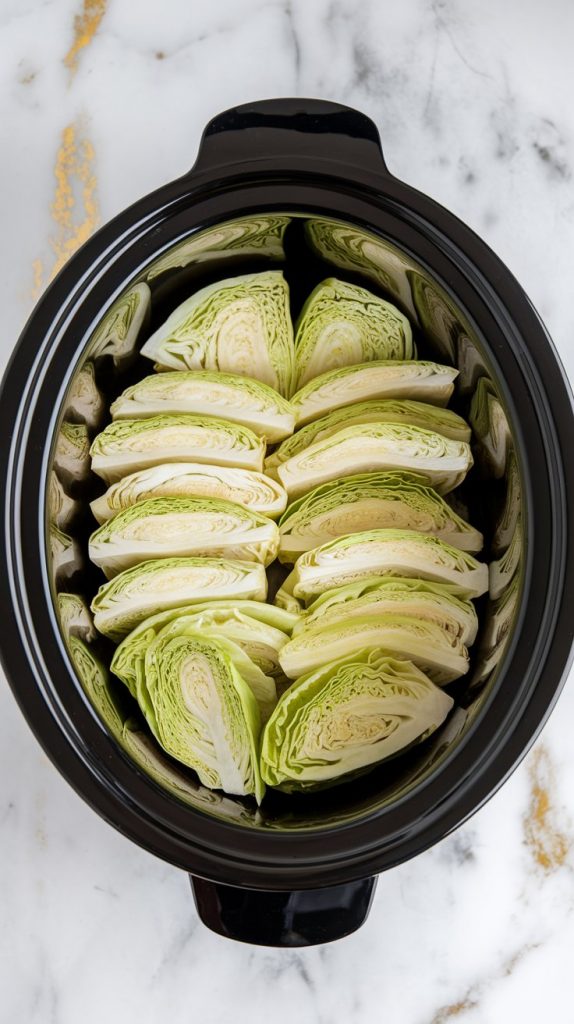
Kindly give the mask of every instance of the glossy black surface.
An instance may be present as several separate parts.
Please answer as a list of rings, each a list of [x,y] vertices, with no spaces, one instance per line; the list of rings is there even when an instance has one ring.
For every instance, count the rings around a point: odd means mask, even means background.
[[[369,913],[376,885],[376,878],[369,878],[332,887],[306,890],[260,892],[213,883],[189,876],[198,914],[205,925],[220,935],[247,943],[267,946],[300,947],[321,944],[341,938],[357,930],[364,922]]]
[[[378,872],[419,852],[457,826],[494,792],[530,746],[554,703],[569,661],[573,634],[574,562],[571,543],[574,471],[565,454],[574,424],[570,392],[552,345],[521,287],[481,240],[444,209],[391,176],[384,165],[374,124],[357,112],[321,101],[281,100],[249,105],[220,115],[206,129],[196,166],[188,175],[145,198],[107,225],[78,252],[42,297],[22,335],[4,380],[1,403],[6,442],[0,449],[0,477],[5,494],[0,593],[5,622],[0,645],[8,679],[39,741],[67,779],[101,815],[145,848],[199,876],[232,886],[275,892],[339,885]],[[423,746],[353,783],[313,796],[270,795],[261,808],[208,791],[155,748],[124,691],[105,675],[110,647],[90,638],[88,650],[102,660],[89,700],[66,648],[54,604],[57,590],[91,596],[102,577],[86,560],[86,541],[92,526],[85,502],[102,488],[81,456],[70,471],[61,450],[71,427],[90,436],[105,419],[97,404],[77,400],[79,374],[107,398],[143,372],[136,361],[99,328],[114,302],[137,286],[151,303],[137,330],[137,345],[193,289],[218,278],[282,263],[286,256],[295,313],[313,284],[332,272],[361,282],[398,303],[413,321],[422,356],[455,363],[460,370],[457,406],[475,424],[475,467],[460,501],[469,504],[487,539],[486,557],[495,563],[493,596],[482,603],[482,625],[470,681],[454,688],[458,706],[441,731]]]

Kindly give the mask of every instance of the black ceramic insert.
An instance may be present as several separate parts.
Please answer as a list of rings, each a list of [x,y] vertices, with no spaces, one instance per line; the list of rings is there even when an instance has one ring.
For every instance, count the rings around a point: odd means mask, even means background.
[[[531,744],[552,708],[569,663],[573,626],[574,558],[569,542],[574,501],[574,471],[565,454],[574,429],[571,395],[554,349],[534,309],[508,270],[470,229],[440,206],[396,179],[386,170],[375,125],[356,110],[314,100],[267,100],[225,112],[207,126],[193,171],[138,202],[97,233],[68,263],[34,309],[5,375],[1,398],[4,444],[0,448],[0,478],[4,503],[0,600],[4,618],[1,643],[5,673],[36,736],[68,782],[104,817],[133,841],[191,873],[199,915],[219,933],[253,942],[290,946],[330,940],[353,931],[368,913],[375,874],[427,848],[463,821],[501,785]],[[494,583],[492,597],[481,599],[481,631],[474,650],[471,677],[453,688],[457,708],[430,741],[353,782],[312,796],[270,793],[259,810],[249,802],[206,791],[192,774],[161,755],[117,679],[104,680],[111,649],[101,640],[90,641],[90,649],[103,661],[102,685],[108,686],[112,711],[100,718],[83,689],[64,640],[58,614],[57,592],[74,592],[89,600],[103,578],[87,560],[87,538],[94,525],[86,503],[104,488],[88,469],[62,470],[57,455],[70,424],[80,425],[78,374],[90,375],[108,398],[151,369],[138,355],[138,346],[182,299],[205,283],[271,266],[285,267],[296,315],[306,295],[325,276],[336,275],[364,284],[401,307],[413,324],[421,357],[455,364],[461,370],[454,407],[475,421],[475,466],[458,500],[485,534]],[[104,341],[99,326],[113,306],[138,292],[150,296],[132,357],[123,352],[121,315]],[[64,537],[54,529],[54,491],[69,502]],[[117,743],[117,721],[128,721],[130,743]]]

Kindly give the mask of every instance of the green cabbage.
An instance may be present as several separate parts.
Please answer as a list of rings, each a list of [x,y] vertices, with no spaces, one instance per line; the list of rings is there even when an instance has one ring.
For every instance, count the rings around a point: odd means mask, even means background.
[[[49,521],[55,525],[58,529],[65,531],[77,516],[81,506],[78,501],[69,496],[66,492],[56,473],[52,470],[49,475],[48,490],[48,515]]]
[[[426,340],[437,349],[442,357],[456,365],[458,358],[458,347],[461,336],[466,336],[468,330],[456,308],[439,285],[416,270],[407,272],[412,292],[414,305]]]
[[[296,379],[294,388],[299,389],[310,380],[319,375],[335,368],[384,359],[411,359],[416,356],[410,323],[397,308],[364,288],[329,277],[318,285],[305,302],[298,321],[295,342]]]
[[[291,218],[283,215],[261,215],[263,216],[240,219],[195,233],[181,243],[170,248],[167,252],[153,263],[147,273],[147,279],[151,280],[169,270],[215,260],[244,258],[248,256],[278,260],[284,259],[283,236]]]
[[[516,532],[521,510],[522,494],[518,465],[514,449],[509,449],[505,473],[505,484],[506,490],[503,508],[497,521],[491,544],[493,554],[501,556],[509,546]]]
[[[289,289],[281,271],[267,271],[217,282],[202,289],[176,308],[164,324],[150,337],[141,350],[143,355],[155,361],[162,368],[219,370],[251,377],[264,382],[286,397],[291,393],[294,369],[294,340],[289,308]]]
[[[280,587],[276,591],[273,601],[274,606],[282,610],[299,618],[303,613],[304,609],[303,602],[294,597],[288,590],[292,582],[293,573],[291,573]]]
[[[53,462],[54,468],[64,487],[69,490],[88,479],[90,471],[90,442],[87,428],[85,424],[74,424],[63,421],[57,436]]]
[[[202,555],[260,562],[266,566],[277,556],[279,542],[279,533],[277,524],[232,502],[217,499],[189,498],[152,498],[129,507],[101,526],[90,536],[89,555],[92,562],[101,567],[108,578],[143,561],[170,556],[180,557]]]
[[[123,368],[133,360],[140,331],[147,321],[150,309],[151,293],[147,284],[141,282],[132,286],[116,300],[101,320],[93,334],[88,349],[89,356],[94,359],[110,355],[116,367]]]
[[[478,450],[481,460],[488,466],[490,474],[496,478],[504,476],[510,446],[512,442],[512,437],[506,414],[489,378],[481,377],[478,381],[469,412],[469,419],[478,443]]]
[[[150,375],[128,388],[112,403],[110,410],[113,419],[139,418],[172,413],[191,413],[203,416],[217,416],[246,426],[269,443],[279,442],[293,434],[295,419],[289,402],[270,387],[259,381],[235,374],[195,370],[197,371],[176,371]]]
[[[515,576],[519,571],[523,553],[524,539],[521,515],[517,519],[515,529],[507,549],[500,558],[490,563],[489,572],[489,594],[492,600],[496,600],[500,598]]]
[[[372,766],[426,738],[442,724],[453,706],[452,698],[439,689],[410,662],[397,660],[376,649],[358,651],[338,662],[331,662],[294,684],[281,698],[264,731],[261,755],[261,772],[265,783],[288,790],[303,789],[339,780],[355,772]]]
[[[405,615],[377,612],[376,614],[353,617],[328,625],[306,626],[284,645],[279,654],[280,665],[287,677],[296,678],[311,672],[327,663],[367,647],[379,647],[391,656],[410,660],[428,674],[435,683],[444,685],[464,675],[469,668],[468,651],[461,639],[429,619],[416,619]]]
[[[124,720],[124,714],[122,706],[111,684],[108,671],[90,647],[81,639],[72,634],[67,640],[68,651],[83,689],[92,705],[103,722],[115,739],[121,742]]]
[[[108,484],[133,472],[166,463],[180,462],[204,463],[262,471],[266,443],[246,427],[217,418],[181,414],[159,416],[147,419],[123,420],[112,422],[96,437],[91,446],[92,468]]]
[[[178,631],[183,631],[190,626],[195,631],[201,623],[204,636],[204,628],[214,630],[210,635],[226,637],[240,647],[265,674],[277,677],[280,673],[278,651],[288,638],[297,617],[263,602],[222,600],[215,602],[203,602],[179,608],[165,610],[147,618],[132,630],[116,649],[111,666],[112,670],[126,685],[135,696],[137,690],[138,675],[143,669],[143,660],[149,643],[169,628]]]
[[[512,628],[519,603],[520,587],[520,574],[515,574],[501,593],[497,600],[493,601],[487,609],[477,661],[477,670],[471,682],[471,687],[475,687],[486,679],[499,664],[505,652],[512,633]]]
[[[114,640],[119,640],[145,619],[163,610],[182,607],[194,602],[225,599],[266,601],[267,583],[264,567],[258,563],[199,557],[195,558],[168,558],[145,562],[125,571],[103,585],[93,599],[91,607],[96,628],[102,633]]]
[[[435,491],[421,483],[419,477],[398,473],[367,473],[333,481],[317,488],[290,505],[279,522],[280,539],[279,558],[282,562],[294,562],[300,554],[346,534],[379,528],[412,529],[433,535],[460,549],[475,552],[481,549],[483,542],[482,535],[457,515]]]
[[[342,428],[364,423],[401,423],[430,430],[456,441],[470,442],[471,430],[464,420],[451,410],[416,401],[393,399],[376,399],[337,409],[303,427],[280,444],[276,450],[265,459],[265,473],[276,477],[278,466],[317,442],[324,440],[336,433]]]
[[[331,480],[348,475],[393,470],[420,473],[426,482],[442,494],[454,489],[463,481],[473,462],[470,447],[466,442],[452,441],[439,434],[413,426],[391,423],[368,423],[343,428],[330,437],[315,444],[277,467],[277,474],[290,499],[297,497]]]
[[[93,429],[98,426],[103,416],[105,409],[104,399],[98,389],[95,379],[94,364],[88,361],[74,375],[71,389],[67,398],[65,415],[67,419],[85,423],[88,428]]]
[[[96,633],[90,612],[82,597],[76,594],[61,592],[56,596],[62,633],[65,639],[74,636],[89,642],[95,639]]]
[[[267,721],[278,699],[274,680],[261,666],[260,661],[273,659],[279,675],[278,651],[272,647],[274,643],[284,644],[288,638],[282,633],[279,641],[269,627],[246,616],[240,616],[233,620],[232,613],[218,615],[215,611],[178,615],[162,626],[158,622],[154,627],[149,619],[125,638],[115,652],[111,667],[113,672],[123,681],[140,705],[146,701],[146,676],[145,659],[147,650],[158,637],[200,635],[205,638],[215,638],[232,660],[236,669],[252,691],[258,704],[262,721]],[[252,652],[260,658],[252,657]]]
[[[226,797],[220,792],[210,790],[201,785],[195,776],[186,769],[181,769],[165,755],[149,731],[133,717],[124,723],[121,739],[123,747],[139,769],[159,786],[186,804],[206,811],[212,815],[219,815],[225,820],[237,821],[244,825],[252,825],[257,821],[259,812],[254,813],[241,801]]]
[[[310,381],[293,396],[291,402],[295,412],[297,426],[301,426],[338,408],[373,399],[391,398],[400,399],[414,399],[445,407],[452,394],[458,371],[454,368],[426,361],[381,360],[362,365],[348,366],[330,371]]]
[[[145,660],[145,689],[139,693],[140,706],[156,738],[167,753],[196,771],[202,783],[212,789],[221,789],[231,795],[254,795],[259,803],[265,793],[258,766],[258,750],[260,719],[257,703],[249,686],[241,676],[222,641],[190,633],[185,635],[160,636],[147,648]]]
[[[327,626],[357,617],[391,613],[434,622],[459,639],[468,647],[475,641],[478,628],[478,618],[472,602],[459,597],[450,585],[426,580],[392,577],[373,577],[330,590],[318,597],[309,607],[306,613],[297,619],[292,631],[295,636],[307,627]]]
[[[385,529],[376,529],[339,538],[301,555],[281,588],[284,593],[309,603],[316,597],[328,590],[377,575],[425,579],[450,584],[459,596],[473,598],[482,595],[488,588],[488,567],[466,552],[461,551],[430,535],[412,531]]]
[[[141,660],[149,643],[159,635],[181,634],[190,630],[206,636],[215,636],[232,642],[240,648],[257,669],[256,676],[264,672],[266,678],[281,674],[278,655],[281,648],[289,638],[288,634],[244,610],[245,605],[256,604],[256,602],[236,602],[235,607],[222,608],[220,602],[196,606],[187,606],[183,609],[170,610],[148,618],[131,632],[116,649],[112,663],[112,669],[131,689],[137,678]],[[268,680],[268,696],[275,697],[275,691]],[[249,683],[249,672],[240,670]],[[277,609],[272,610],[281,614]]]
[[[112,484],[105,494],[91,502],[91,509],[98,523],[104,523],[121,511],[149,498],[170,498],[175,497],[194,498],[212,498],[232,501],[253,513],[261,513],[275,520],[285,509],[287,504],[287,495],[280,483],[254,471],[191,463],[168,463],[131,474]]]
[[[82,552],[77,540],[57,528],[54,524],[50,524],[48,534],[49,539],[50,563],[52,579],[55,586],[59,586],[62,582],[67,581],[82,567],[83,561]]]
[[[325,219],[309,219],[305,225],[305,233],[311,248],[330,264],[347,270],[372,280],[417,320],[407,276],[416,267],[404,252],[400,252],[392,245],[366,231],[353,227],[348,224]]]

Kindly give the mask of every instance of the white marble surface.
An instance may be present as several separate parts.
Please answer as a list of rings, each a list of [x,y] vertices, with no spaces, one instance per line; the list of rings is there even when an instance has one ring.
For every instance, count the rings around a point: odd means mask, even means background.
[[[34,299],[53,270],[93,228],[142,194],[190,166],[203,124],[216,111],[243,101],[279,95],[315,95],[347,102],[369,113],[379,124],[390,169],[457,212],[486,238],[520,278],[548,325],[573,377],[572,259],[574,232],[573,4],[559,0],[404,0],[399,4],[362,0],[216,0],[204,5],[183,0],[84,0],[0,0],[0,259],[1,357],[6,360]],[[93,1024],[105,1021],[223,1024],[271,1020],[276,1024],[371,1024],[417,1024],[573,1021],[571,955],[574,942],[574,687],[570,683],[538,745],[497,797],[465,827],[424,855],[381,877],[370,920],[359,933],[332,946],[304,951],[269,951],[229,943],[207,932],[194,917],[186,877],[133,846],[97,818],[59,777],[32,738],[5,685],[0,690],[0,1018],[12,1024]]]

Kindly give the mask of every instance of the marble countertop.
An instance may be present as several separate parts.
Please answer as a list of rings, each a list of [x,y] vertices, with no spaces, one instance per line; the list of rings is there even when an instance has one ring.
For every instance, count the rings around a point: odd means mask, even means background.
[[[454,210],[486,239],[517,275],[546,321],[570,375],[574,377],[572,295],[574,126],[572,52],[574,6],[565,0],[404,0],[400,5],[364,0],[222,0],[202,5],[184,0],[139,0],[0,0],[0,223],[1,360],[6,360],[32,304],[50,278],[95,228],[143,193],[184,172],[192,163],[202,126],[217,111],[244,101],[280,95],[322,96],[357,106],[377,121],[390,170]],[[0,687],[0,963],[1,1019],[20,1024],[95,1024],[101,1022],[244,1024],[273,1019],[274,1024],[366,1024],[383,1019],[388,1024],[497,1024],[504,1021],[574,1020],[571,1004],[574,933],[574,686],[570,682],[536,746],[500,793],[464,827],[431,850],[381,877],[369,920],[359,933],[327,947],[296,951],[267,950],[230,943],[206,931],[194,914],[186,876],[137,848],[101,821],[60,778],[29,732],[6,686]]]

